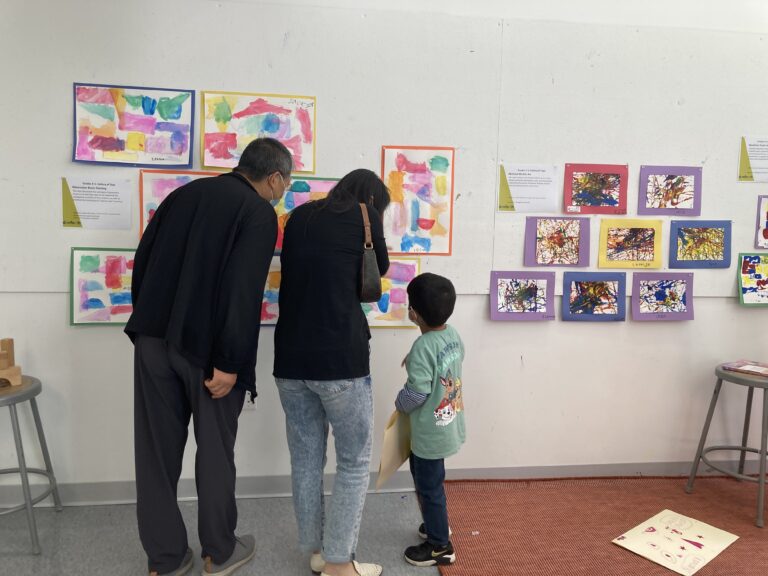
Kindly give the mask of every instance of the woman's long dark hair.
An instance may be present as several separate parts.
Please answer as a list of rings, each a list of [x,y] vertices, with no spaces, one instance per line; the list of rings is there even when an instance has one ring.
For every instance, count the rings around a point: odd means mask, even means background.
[[[327,209],[337,212],[344,212],[359,203],[371,204],[381,215],[390,203],[389,190],[379,177],[372,171],[365,169],[356,169],[344,176],[333,188],[326,199],[318,201],[318,208]]]

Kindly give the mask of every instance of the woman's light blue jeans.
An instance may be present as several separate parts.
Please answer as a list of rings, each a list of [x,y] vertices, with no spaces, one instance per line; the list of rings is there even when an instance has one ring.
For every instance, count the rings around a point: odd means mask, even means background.
[[[354,560],[364,503],[369,482],[373,424],[373,402],[370,375],[362,378],[327,381],[276,379],[282,405],[285,413],[287,438],[290,451],[294,507],[298,526],[299,546],[306,552],[322,550],[325,562],[344,563]],[[323,481],[329,425],[333,431],[337,463],[335,480],[327,518],[324,513]]]

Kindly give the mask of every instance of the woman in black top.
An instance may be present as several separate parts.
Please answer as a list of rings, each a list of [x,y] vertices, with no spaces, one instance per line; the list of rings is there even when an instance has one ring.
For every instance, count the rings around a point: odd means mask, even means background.
[[[369,364],[369,328],[359,300],[364,237],[364,226],[360,203],[364,204],[368,214],[379,270],[383,275],[389,267],[381,215],[389,203],[389,192],[377,174],[360,168],[339,181],[326,199],[302,205],[293,211],[286,225],[281,258],[282,272],[279,301],[280,313],[275,333],[275,360],[274,373],[286,419],[286,430],[291,457],[294,504],[299,531],[299,543],[304,552],[313,552],[310,562],[312,570],[331,576],[379,576],[382,566],[353,562],[361,516],[369,479],[373,414],[373,405]],[[326,518],[323,513],[323,473],[329,424],[334,433],[337,463],[337,473],[332,501]]]

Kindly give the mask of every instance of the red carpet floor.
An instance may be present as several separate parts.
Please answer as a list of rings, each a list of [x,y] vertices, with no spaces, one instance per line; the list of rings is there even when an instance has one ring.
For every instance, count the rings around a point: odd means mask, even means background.
[[[696,480],[693,494],[684,493],[685,478],[610,478],[519,481],[450,481],[446,483],[449,513],[457,559],[454,565],[440,568],[442,576],[669,576],[675,573],[612,543],[614,538],[665,509],[688,516],[739,536],[738,540],[712,561],[697,572],[697,576],[768,576],[768,529],[755,527],[757,485],[728,478],[701,477]]]

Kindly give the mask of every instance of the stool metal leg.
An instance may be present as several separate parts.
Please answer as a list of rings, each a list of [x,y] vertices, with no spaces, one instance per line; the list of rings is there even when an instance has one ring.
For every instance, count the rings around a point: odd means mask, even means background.
[[[762,528],[764,524],[765,485],[766,481],[766,453],[768,445],[768,389],[763,389],[763,403],[762,426],[762,434],[760,456],[758,486],[759,484],[758,497],[758,504],[756,525]]]
[[[694,461],[693,462],[691,470],[687,484],[685,488],[686,493],[691,493],[693,488],[694,481],[703,450],[706,439],[722,385],[722,379],[718,377],[702,432]]]
[[[747,446],[748,436],[749,430],[752,407],[754,389],[751,385],[748,390],[746,409],[741,446],[745,449]],[[744,473],[746,450],[742,450],[740,453],[738,471],[739,475]]]
[[[50,475],[50,479],[53,497],[56,511],[60,511],[63,509],[61,503],[57,484],[53,470],[45,437],[37,404],[35,397],[30,400],[38,437],[47,471]]]
[[[16,406],[12,404],[9,406],[13,431],[17,454],[22,485],[26,506],[29,528],[32,541],[34,554],[40,554],[41,552],[33,510],[31,494],[26,464],[23,449]]]

